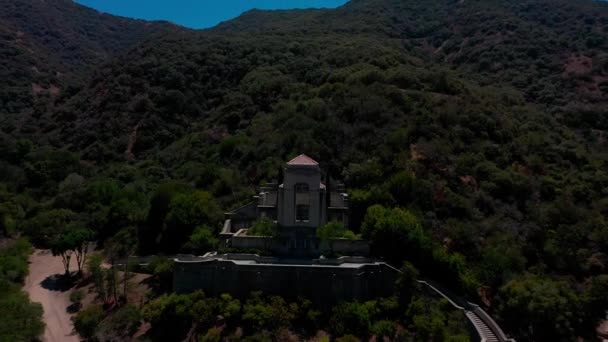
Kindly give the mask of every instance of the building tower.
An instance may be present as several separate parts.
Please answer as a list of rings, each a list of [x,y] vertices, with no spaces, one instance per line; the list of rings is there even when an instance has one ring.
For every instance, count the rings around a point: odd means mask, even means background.
[[[318,163],[309,157],[302,154],[287,163],[284,170],[284,182],[279,187],[278,212],[278,222],[281,227],[308,227],[314,229],[326,223],[325,186],[321,181],[321,171]]]

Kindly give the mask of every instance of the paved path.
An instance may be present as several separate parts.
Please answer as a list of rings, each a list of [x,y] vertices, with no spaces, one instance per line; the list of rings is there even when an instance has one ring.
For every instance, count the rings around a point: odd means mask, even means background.
[[[29,274],[25,281],[24,290],[29,294],[31,301],[41,303],[44,309],[43,320],[46,325],[43,337],[43,342],[79,342],[80,340],[77,334],[73,333],[73,326],[71,320],[71,315],[65,310],[70,304],[69,296],[70,292],[68,285],[63,283],[59,277],[64,271],[63,265],[60,257],[54,257],[49,250],[36,250],[30,257]],[[72,259],[71,269],[76,270],[76,262]]]
[[[445,299],[455,308],[462,311],[475,329],[480,340],[480,342],[517,342],[513,339],[509,339],[506,335],[494,320],[482,309],[477,305],[469,302],[460,297],[450,293],[445,289],[440,289],[438,284],[431,281],[417,280],[417,282],[427,287]]]

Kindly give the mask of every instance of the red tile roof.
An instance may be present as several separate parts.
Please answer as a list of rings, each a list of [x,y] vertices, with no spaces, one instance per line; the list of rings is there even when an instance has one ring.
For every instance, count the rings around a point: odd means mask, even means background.
[[[318,162],[317,162],[311,158],[304,154],[302,154],[294,158],[287,163],[289,165],[309,165],[311,166],[318,165]]]

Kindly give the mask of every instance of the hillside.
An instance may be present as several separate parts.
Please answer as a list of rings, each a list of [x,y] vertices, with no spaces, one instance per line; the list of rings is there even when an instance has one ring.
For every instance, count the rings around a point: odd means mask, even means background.
[[[105,96],[102,88],[119,79],[123,86],[130,86],[127,79],[134,71],[142,74],[143,68],[162,66],[157,72],[171,72],[173,85],[150,75],[142,75],[148,85],[163,93],[170,90],[182,91],[186,104],[197,107],[193,113],[172,113],[169,120],[195,122],[221,103],[222,92],[235,90],[247,72],[266,66],[277,68],[270,60],[243,58],[238,54],[249,54],[269,49],[273,58],[291,58],[291,70],[278,70],[292,77],[292,81],[307,83],[323,82],[334,68],[366,62],[384,69],[400,65],[407,59],[409,64],[429,69],[437,66],[480,85],[512,88],[517,90],[526,102],[547,106],[552,115],[570,126],[577,127],[606,129],[608,125],[602,108],[606,108],[608,73],[607,41],[605,37],[607,5],[603,3],[587,2],[575,5],[561,1],[518,3],[496,1],[491,5],[474,1],[460,2],[433,1],[421,6],[405,1],[355,1],[335,10],[249,12],[239,18],[204,32],[192,32],[160,38],[136,51],[131,51],[124,61],[102,71],[95,79],[103,80],[90,85],[77,100],[91,97],[91,91],[96,93],[92,106],[81,107],[82,117],[73,128],[83,132],[91,132],[85,125],[97,125],[95,115],[104,115],[104,108],[95,104],[108,102],[118,94],[110,92]],[[104,132],[124,141],[140,118],[129,109],[121,109],[120,114],[128,119],[118,119],[112,109],[108,114],[118,126]],[[349,56],[366,39],[384,51],[373,57],[369,48]],[[185,125],[174,122],[166,126],[175,126],[177,133],[163,140],[162,148],[184,132]],[[314,81],[302,77],[302,67],[318,73]],[[141,95],[156,96],[145,89]],[[212,63],[223,64],[209,71]],[[193,75],[187,68],[199,68]],[[67,136],[81,138],[68,131]],[[297,45],[300,50],[287,48]],[[152,102],[162,101],[158,96]],[[96,114],[87,113],[87,107]]]
[[[146,22],[107,15],[79,5],[70,0],[39,1],[35,0],[1,0],[0,5],[0,53],[2,57],[0,76],[9,81],[0,88],[0,105],[1,121],[6,131],[20,125],[22,120],[12,121],[16,114],[25,111],[25,115],[31,114],[33,105],[37,103],[41,106],[46,106],[46,99],[56,97],[87,76],[94,66],[107,61],[148,37],[164,31],[183,30],[171,24],[160,22]]]
[[[606,36],[606,3],[599,1],[572,2],[559,0],[553,1],[433,1],[422,3],[407,1],[350,1],[338,10],[324,11],[252,11],[235,20],[220,25],[213,30],[221,32],[241,32],[300,35],[341,33],[348,34],[380,36],[400,39],[408,50],[413,50],[426,57],[464,72],[480,74],[486,82],[508,83],[525,90],[530,99],[536,101],[554,101],[563,97],[564,93],[582,94],[598,102],[606,93],[606,50],[608,43]],[[549,90],[543,85],[552,85]]]
[[[22,230],[38,245],[46,244],[53,225],[78,222],[91,228],[101,241],[125,240],[141,253],[206,252],[218,243],[203,238],[219,228],[219,214],[248,201],[259,182],[278,177],[278,168],[291,157],[304,152],[319,161],[324,171],[335,179],[344,179],[351,196],[351,229],[372,241],[373,252],[398,266],[407,259],[424,275],[486,305],[507,331],[522,341],[574,340],[576,336],[590,338],[607,305],[608,278],[608,3],[588,0],[475,1],[355,0],[335,10],[252,11],[207,31],[172,29],[140,41],[145,32],[104,43],[94,39],[73,55],[42,39],[25,40],[32,49],[46,49],[59,66],[72,59],[96,67],[82,73],[80,85],[53,97],[52,105],[0,134],[0,206],[5,232]],[[3,72],[16,82],[10,91],[21,96],[30,78],[19,78],[28,68],[17,64],[26,48],[19,48],[10,56]],[[22,42],[11,32],[14,19],[2,21],[6,50]],[[200,204],[200,220],[193,220],[188,211],[178,211],[190,203]],[[96,17],[96,32],[105,30],[106,17],[84,9],[78,9]],[[115,56],[101,64],[90,51]],[[407,227],[398,224],[404,216],[415,223]],[[127,25],[148,27],[146,23],[123,21]],[[67,27],[79,27],[66,16]],[[39,69],[52,76],[54,69]]]
[[[74,68],[89,67],[108,60],[112,56],[123,52],[150,35],[170,29],[178,29],[178,27],[166,22],[150,22],[119,17],[101,13],[95,10],[82,6],[70,0],[41,1],[29,0],[2,0],[0,4],[0,21],[5,25],[20,33],[26,39],[46,48],[49,55],[59,60],[65,67]]]

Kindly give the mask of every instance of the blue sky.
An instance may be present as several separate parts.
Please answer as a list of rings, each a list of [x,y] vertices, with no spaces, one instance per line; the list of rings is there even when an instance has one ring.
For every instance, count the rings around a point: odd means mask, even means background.
[[[74,0],[79,3],[107,13],[128,17],[152,20],[167,20],[185,26],[193,28],[205,28],[213,26],[220,22],[233,18],[246,11],[254,8],[263,9],[319,8],[325,7],[330,8],[342,5],[348,0]]]

